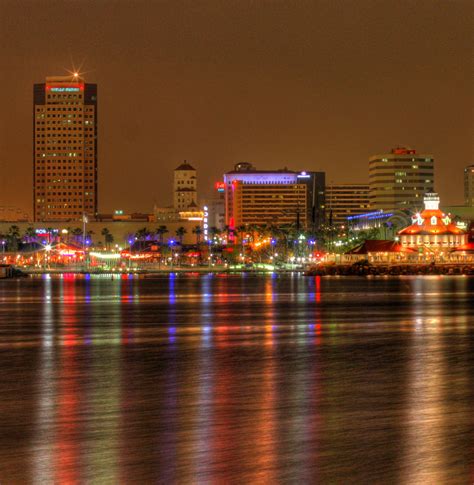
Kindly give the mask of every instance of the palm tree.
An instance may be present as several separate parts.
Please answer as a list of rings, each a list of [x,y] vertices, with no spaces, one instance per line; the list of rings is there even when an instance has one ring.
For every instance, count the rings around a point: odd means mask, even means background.
[[[110,232],[108,228],[103,228],[101,232],[101,235],[104,236],[104,241],[106,249],[109,250],[110,248],[110,244],[112,244],[114,240],[114,238],[112,234]]]
[[[36,241],[37,238],[36,233],[34,228],[30,226],[25,231],[23,239],[27,242],[30,243]]]
[[[209,228],[209,234],[212,241],[213,239],[221,234],[221,232],[217,227],[213,226]]]
[[[192,229],[193,234],[197,235],[196,236],[196,245],[200,246],[199,245],[201,241],[201,237],[203,233],[203,230],[201,226],[199,224]]]
[[[90,230],[86,232],[86,241],[89,240],[91,245],[92,245],[92,236],[95,234],[94,231]]]
[[[53,241],[53,237],[52,236],[54,232],[54,229],[51,227],[47,227],[46,230],[48,237],[48,242],[50,245]]]
[[[18,226],[16,225],[12,225],[8,230],[7,236],[7,240],[10,252],[11,251],[15,251],[18,249],[18,245],[20,238],[20,230]]]
[[[184,227],[180,226],[176,231],[176,236],[178,237],[180,244],[181,246],[182,244],[184,235],[188,232],[187,231]]]
[[[247,230],[247,226],[245,225],[239,225],[236,229],[237,233],[238,233],[241,240],[242,243],[243,241],[245,233],[246,235]]]
[[[81,241],[83,233],[83,230],[80,228],[75,228],[70,231],[72,235],[73,234],[76,244],[77,244]]]
[[[163,242],[164,234],[168,233],[169,231],[166,225],[160,225],[156,230],[156,234],[158,237],[158,238],[160,245],[163,245]]]
[[[146,240],[151,234],[146,227],[141,228],[143,229],[138,230],[135,234],[135,238],[138,240],[140,248],[142,249],[144,248],[144,244]]]

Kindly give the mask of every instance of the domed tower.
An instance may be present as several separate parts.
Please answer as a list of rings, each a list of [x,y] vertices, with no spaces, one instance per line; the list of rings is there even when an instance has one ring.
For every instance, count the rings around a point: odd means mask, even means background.
[[[442,212],[439,208],[440,199],[437,193],[426,193],[424,199],[425,209],[412,217],[412,224],[398,232],[402,246],[428,250],[432,252],[446,249],[451,249],[467,243],[467,235],[465,231],[461,229],[451,220],[450,216]]]
[[[197,207],[197,172],[195,168],[185,161],[174,170],[173,201],[174,209],[177,211],[184,211],[190,207]]]

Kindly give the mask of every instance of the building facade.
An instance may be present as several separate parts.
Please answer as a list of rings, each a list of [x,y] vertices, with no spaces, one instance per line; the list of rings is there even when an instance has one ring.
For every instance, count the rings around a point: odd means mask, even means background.
[[[250,163],[238,163],[233,170],[224,174],[225,206],[225,214],[226,224],[232,228],[247,224],[292,225],[297,228],[309,230],[318,228],[324,220],[325,202],[325,172],[297,172],[286,169],[270,171],[257,170]]]
[[[190,208],[197,208],[197,172],[195,168],[185,161],[174,170],[173,197],[173,206],[176,211],[182,211],[187,210]]]
[[[424,193],[432,193],[434,189],[434,160],[432,155],[424,154],[417,154],[415,150],[403,147],[393,148],[390,153],[372,156],[369,161],[370,208],[374,210],[386,210],[390,211],[407,209],[413,211],[422,210]]]
[[[45,83],[34,84],[33,101],[33,185],[34,221],[70,221],[82,219],[85,215],[94,216],[98,210],[98,196],[97,177],[98,173],[97,84],[86,83],[78,75],[63,77],[47,77]]]
[[[367,213],[370,206],[369,201],[369,186],[366,184],[331,184],[326,187],[326,197],[327,219],[328,224],[332,226],[343,226],[347,224],[347,218],[355,215]]]
[[[468,165],[464,170],[464,205],[468,207],[474,207],[474,165]]]

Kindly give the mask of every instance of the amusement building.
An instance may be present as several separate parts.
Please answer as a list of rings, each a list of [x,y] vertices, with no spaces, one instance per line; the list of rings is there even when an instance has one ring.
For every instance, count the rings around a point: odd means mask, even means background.
[[[383,240],[368,240],[358,246],[347,253],[341,258],[341,262],[347,263],[365,259],[373,263],[430,263],[474,262],[474,243],[469,241],[468,234],[465,228],[455,222],[450,215],[445,213],[439,209],[440,200],[437,193],[427,193],[424,198],[424,210],[412,216],[412,224],[398,231],[395,241]]]

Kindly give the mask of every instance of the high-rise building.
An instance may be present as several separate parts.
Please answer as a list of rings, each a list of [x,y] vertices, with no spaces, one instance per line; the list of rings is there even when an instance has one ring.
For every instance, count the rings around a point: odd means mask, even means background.
[[[326,186],[326,210],[328,223],[334,226],[341,226],[347,224],[347,217],[365,213],[369,210],[369,185],[365,184],[332,184]]]
[[[464,170],[464,205],[470,207],[474,207],[474,165],[468,165]]]
[[[424,154],[417,154],[415,150],[403,147],[398,147],[391,150],[391,153],[372,156],[369,160],[370,205],[372,209],[394,210],[418,210],[422,208],[424,194],[434,192],[434,160],[432,155]]]
[[[45,83],[34,84],[33,101],[33,177],[34,221],[64,221],[81,219],[86,215],[93,216],[97,213],[98,201],[97,173],[98,169],[97,96],[97,85],[84,82],[78,75],[63,77],[47,77]]]
[[[176,211],[183,211],[189,209],[193,209],[197,208],[197,172],[195,168],[185,161],[174,170],[173,201],[173,206]]]
[[[316,230],[324,219],[325,202],[324,197],[324,190],[325,174],[321,172],[297,172],[286,169],[270,171],[256,170],[250,163],[238,163],[233,171],[224,173],[226,224],[234,228],[240,225],[250,224],[293,225],[298,228],[312,230]]]

